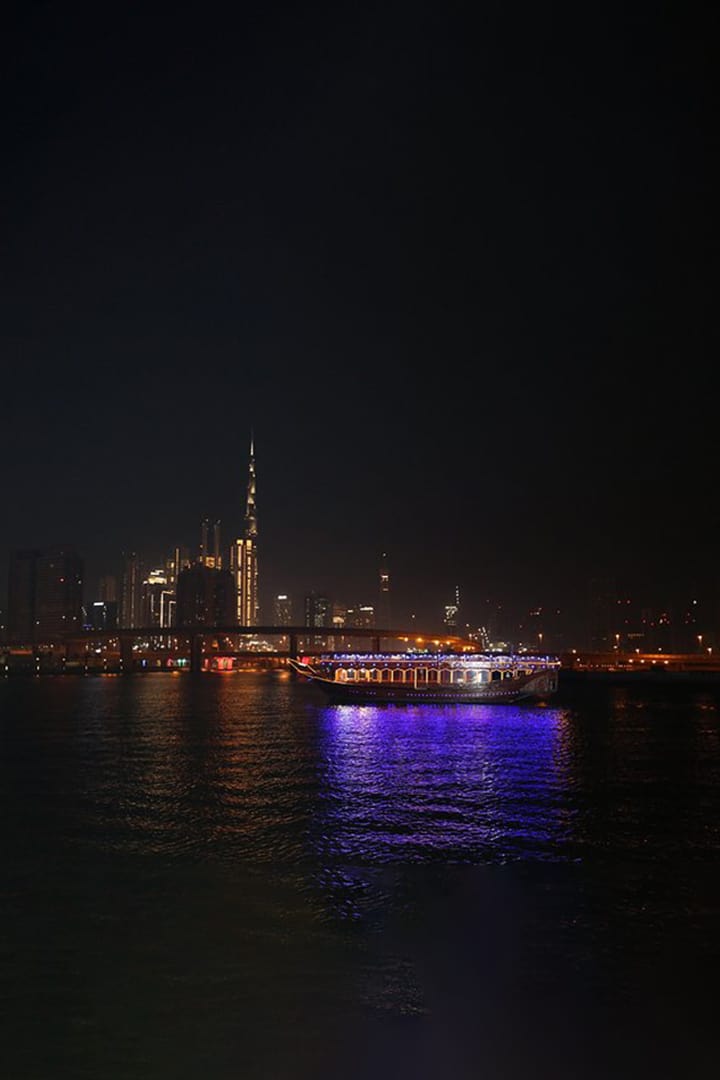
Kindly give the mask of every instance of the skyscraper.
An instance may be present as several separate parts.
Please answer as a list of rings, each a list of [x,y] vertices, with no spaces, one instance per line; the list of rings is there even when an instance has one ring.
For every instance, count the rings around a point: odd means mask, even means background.
[[[178,575],[176,589],[176,626],[206,625],[210,626],[230,624],[233,620],[234,612],[234,583],[231,575],[227,570],[213,569],[200,562],[186,568]]]
[[[120,620],[119,624],[121,628],[129,628],[141,625],[142,588],[143,574],[142,561],[136,552],[127,552],[123,554],[121,585],[120,608]]]
[[[82,611],[84,566],[81,558],[74,549],[67,547],[56,547],[43,552],[38,560],[37,567],[36,620],[36,641],[52,640],[53,635],[66,631],[79,630],[82,626]]]
[[[447,629],[454,629],[458,626],[460,606],[460,590],[458,585],[455,586],[455,597],[454,602],[445,605],[443,622]]]
[[[37,563],[41,553],[34,549],[11,551],[8,584],[8,630],[10,638],[26,642],[33,642],[35,638],[36,614],[36,591]]]
[[[331,625],[332,621],[333,605],[331,599],[324,595],[318,595],[313,591],[304,597],[304,625],[310,627],[326,627]]]
[[[211,526],[208,518],[203,518],[201,525],[201,538],[198,562],[213,569],[222,569],[222,564],[220,531],[221,523],[219,519],[214,521]]]
[[[289,626],[292,622],[292,604],[289,595],[285,594],[279,594],[275,597],[274,610],[274,619],[275,625],[282,626]]]
[[[8,626],[10,637],[28,642],[51,642],[54,637],[68,631],[79,630],[82,624],[83,561],[75,551],[68,547],[58,547],[45,550],[12,551],[10,565]]]
[[[240,625],[253,626],[258,624],[259,610],[257,541],[258,534],[256,504],[256,481],[254,447],[254,441],[251,435],[250,446],[248,487],[243,534],[232,543],[230,551],[230,567],[235,584],[237,620]]]
[[[379,574],[379,580],[380,594],[379,599],[378,614],[381,626],[385,628],[389,628],[391,624],[390,603],[390,579],[387,559],[387,555],[384,551],[381,556],[381,560]]]
[[[117,602],[118,598],[118,589],[117,578],[113,575],[105,575],[100,577],[98,589],[99,593],[99,600],[104,603],[111,602]]]
[[[308,627],[327,627],[333,624],[333,604],[330,598],[325,595],[318,595],[313,591],[304,597],[304,625]],[[320,636],[315,636],[312,641],[317,645],[324,645],[329,644],[328,640]]]

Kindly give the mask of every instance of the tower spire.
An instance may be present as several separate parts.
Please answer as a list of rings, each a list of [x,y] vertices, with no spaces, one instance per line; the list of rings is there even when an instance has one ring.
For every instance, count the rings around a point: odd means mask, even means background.
[[[254,449],[254,436],[251,429],[249,463],[249,470],[245,519],[245,534],[246,538],[256,538],[258,530],[257,525],[255,460]]]
[[[254,437],[251,431],[247,497],[243,533],[232,544],[230,554],[230,567],[235,583],[238,626],[254,626],[258,624],[259,610],[257,540],[258,533],[256,499],[256,487]]]

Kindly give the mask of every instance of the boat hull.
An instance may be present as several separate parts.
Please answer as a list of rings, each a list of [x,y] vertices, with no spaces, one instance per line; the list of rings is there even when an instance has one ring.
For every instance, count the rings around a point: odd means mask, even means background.
[[[367,681],[359,682],[339,682],[300,670],[299,674],[303,679],[318,686],[333,700],[341,702],[416,704],[420,703],[473,704],[511,704],[523,701],[539,701],[551,697],[557,691],[557,676],[550,673],[535,673],[519,679],[503,680],[481,685],[466,686],[434,684],[426,684],[421,687],[390,682],[376,683]]]

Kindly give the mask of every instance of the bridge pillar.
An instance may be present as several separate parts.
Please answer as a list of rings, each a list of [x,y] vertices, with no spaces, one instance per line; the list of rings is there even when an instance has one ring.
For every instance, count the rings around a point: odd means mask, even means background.
[[[190,671],[194,674],[202,672],[203,651],[204,637],[202,634],[193,634],[191,641]]]
[[[134,669],[133,656],[133,638],[128,635],[120,636],[120,651],[121,667],[123,675],[132,673]]]
[[[298,654],[298,635],[294,633],[289,633],[289,654],[291,658],[296,658]]]
[[[376,653],[380,653],[381,650],[380,645],[380,636],[373,636],[371,639],[371,646],[372,652]]]

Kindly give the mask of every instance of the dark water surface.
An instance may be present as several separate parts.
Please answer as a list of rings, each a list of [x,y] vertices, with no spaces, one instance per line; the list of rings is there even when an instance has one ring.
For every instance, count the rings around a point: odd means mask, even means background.
[[[68,1078],[460,1078],[701,1077],[715,1072],[720,1043],[716,1021],[720,967],[720,703],[716,695],[685,688],[669,695],[601,689],[543,708],[503,706],[331,706],[315,691],[279,673],[224,676],[153,675],[118,678],[17,678],[0,681],[0,1025],[0,1076],[5,1080]]]

